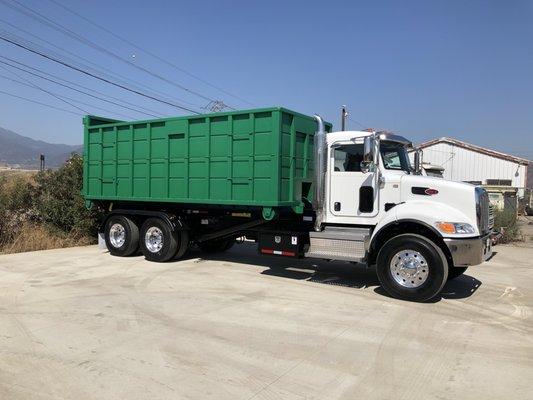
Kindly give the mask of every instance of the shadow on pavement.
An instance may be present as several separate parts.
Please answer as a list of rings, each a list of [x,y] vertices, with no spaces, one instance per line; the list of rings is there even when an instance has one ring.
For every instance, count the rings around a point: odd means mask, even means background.
[[[303,280],[330,285],[342,286],[356,288],[370,287],[379,285],[375,272],[372,268],[368,268],[364,265],[340,261],[330,261],[307,258],[300,259],[276,256],[267,256],[258,254],[256,245],[249,243],[235,245],[231,250],[224,253],[207,254],[192,250],[188,254],[186,258],[200,257],[200,263],[203,259],[208,260],[245,264],[267,268],[261,271],[262,275],[276,276],[288,279]]]
[[[461,299],[469,297],[475,293],[478,289],[481,286],[482,282],[475,278],[469,275],[464,274],[459,277],[454,279],[447,282],[441,292],[441,297],[447,299]]]
[[[387,297],[391,297],[380,285],[374,267],[367,267],[363,264],[338,261],[330,261],[307,258],[302,259],[274,256],[266,256],[258,254],[256,245],[249,243],[237,244],[229,251],[222,253],[206,254],[196,250],[191,250],[185,255],[184,259],[198,258],[199,263],[207,260],[245,264],[260,267],[267,267],[260,272],[264,275],[275,276],[288,279],[302,280],[330,285],[356,288],[375,287],[374,292]],[[434,303],[443,299],[461,299],[471,297],[483,283],[470,275],[463,275],[446,283],[440,295],[427,302]]]
[[[482,282],[472,276],[466,275],[462,275],[459,277],[448,281],[444,286],[440,294],[434,298],[427,301],[424,303],[436,303],[443,299],[463,299],[472,296],[478,289],[481,286]],[[393,298],[380,286],[373,290],[379,294],[391,298]]]
[[[303,270],[291,268],[286,268],[272,267],[262,272],[265,275],[275,276],[292,279],[304,280],[323,284],[347,287],[356,288],[362,288],[380,285],[374,271],[363,266],[357,265],[349,265],[345,266],[340,263],[333,262],[326,268],[318,265],[314,265]]]

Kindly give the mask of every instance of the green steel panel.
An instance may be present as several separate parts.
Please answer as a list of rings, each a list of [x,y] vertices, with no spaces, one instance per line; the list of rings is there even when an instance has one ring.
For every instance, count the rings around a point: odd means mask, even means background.
[[[84,138],[85,148],[84,171],[84,195],[87,200],[134,201],[143,201],[275,207],[292,207],[298,210],[303,204],[302,197],[312,193],[313,171],[313,140],[316,124],[314,118],[279,107],[271,108],[132,122],[125,122],[90,116],[84,118]],[[329,131],[332,125],[326,124]]]

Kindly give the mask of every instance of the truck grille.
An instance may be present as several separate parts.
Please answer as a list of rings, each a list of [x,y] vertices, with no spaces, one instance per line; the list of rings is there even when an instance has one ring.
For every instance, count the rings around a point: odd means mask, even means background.
[[[492,228],[494,224],[494,215],[489,202],[489,197],[487,193],[484,189],[480,187],[476,187],[476,208],[478,228],[481,234],[488,233]]]
[[[494,226],[495,217],[494,214],[494,206],[489,203],[489,230],[492,230]]]

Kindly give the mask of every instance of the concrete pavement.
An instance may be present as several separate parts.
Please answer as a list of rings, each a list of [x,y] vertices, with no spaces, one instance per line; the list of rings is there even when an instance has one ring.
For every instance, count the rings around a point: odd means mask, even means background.
[[[115,258],[93,246],[0,256],[0,399],[233,399],[531,399],[533,371],[533,249],[497,245],[495,257],[484,265],[469,269],[466,275],[446,285],[442,298],[424,305],[390,299],[380,290],[373,272],[347,263],[284,259],[257,256],[253,245],[243,243],[224,254],[204,260],[200,253],[192,253],[187,260],[163,264],[149,263],[141,257]]]

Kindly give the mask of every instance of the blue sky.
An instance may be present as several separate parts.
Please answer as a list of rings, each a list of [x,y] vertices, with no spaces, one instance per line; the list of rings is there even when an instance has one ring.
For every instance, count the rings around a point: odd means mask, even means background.
[[[208,104],[205,98],[220,99],[237,108],[282,105],[304,113],[320,113],[339,128],[339,107],[346,103],[350,112],[350,128],[372,127],[394,131],[418,142],[442,136],[448,136],[533,159],[533,1],[331,1],[325,2],[303,1],[101,1],[55,0],[201,78],[248,102],[242,101],[201,82],[118,40],[47,0],[16,0],[120,56],[204,96],[200,97],[180,89],[87,46],[7,7],[3,0],[0,4],[0,34],[28,39],[65,59],[65,54],[1,21],[6,21],[73,53],[73,62],[87,64],[80,56],[101,67],[107,68],[131,83],[146,85],[187,107],[199,108]],[[0,126],[30,137],[58,143],[78,144],[82,141],[81,117],[19,100],[0,93]],[[68,80],[167,115],[184,115],[183,111],[120,90],[38,57],[6,43],[0,43],[0,54]],[[145,116],[84,96],[7,67],[10,71],[0,68],[0,74],[15,79],[29,79],[47,90],[91,104],[77,106],[94,114],[124,119],[118,112],[143,120]],[[82,113],[44,92],[0,78],[0,90]]]

